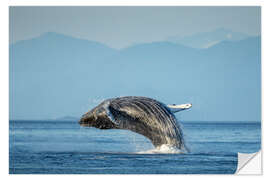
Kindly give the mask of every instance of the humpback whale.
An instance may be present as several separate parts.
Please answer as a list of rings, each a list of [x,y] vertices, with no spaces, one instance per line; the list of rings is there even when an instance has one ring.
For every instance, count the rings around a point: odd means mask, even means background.
[[[174,104],[170,105],[166,105],[156,100],[149,98],[145,97],[133,96],[127,96],[125,97],[120,97],[116,98],[108,99],[104,101],[94,108],[83,115],[79,121],[79,125],[86,127],[93,127],[101,129],[121,129],[130,130],[136,133],[138,133],[150,139],[152,143],[155,147],[159,147],[164,144],[168,145],[173,146],[182,150],[187,150],[185,146],[183,135],[180,125],[177,121],[173,113],[188,109],[193,105],[189,104],[176,105]]]

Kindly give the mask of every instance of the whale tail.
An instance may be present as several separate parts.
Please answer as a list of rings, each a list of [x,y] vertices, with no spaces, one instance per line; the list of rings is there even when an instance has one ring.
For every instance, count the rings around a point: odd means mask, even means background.
[[[170,110],[170,111],[174,113],[188,109],[192,107],[192,104],[190,103],[186,104],[176,105],[175,104],[171,105],[167,105],[167,106]]]

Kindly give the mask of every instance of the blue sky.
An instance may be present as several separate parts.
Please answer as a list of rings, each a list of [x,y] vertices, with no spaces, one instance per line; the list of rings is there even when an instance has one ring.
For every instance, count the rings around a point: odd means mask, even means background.
[[[84,39],[98,41],[106,44],[114,48],[122,48],[136,43],[158,41],[164,40],[171,36],[185,36],[200,32],[205,32],[212,31],[218,28],[226,28],[238,32],[242,32],[251,35],[259,35],[261,31],[260,11],[260,7],[224,7],[172,7],[44,7],[10,7],[10,43],[39,36],[41,34],[50,31],[61,33]]]

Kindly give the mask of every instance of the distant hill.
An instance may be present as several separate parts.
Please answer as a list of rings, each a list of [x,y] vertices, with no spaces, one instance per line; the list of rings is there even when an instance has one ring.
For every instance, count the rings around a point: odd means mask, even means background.
[[[237,41],[245,39],[249,37],[248,35],[243,33],[237,32],[233,32],[233,31],[222,28],[220,28],[210,32],[203,32],[199,33],[189,36],[182,37],[180,36],[175,36],[168,38],[168,41],[175,43],[184,45],[189,47],[196,48],[208,48],[219,43],[223,41]]]
[[[190,102],[194,105],[192,109],[177,115],[181,120],[190,121],[260,121],[261,100],[260,65],[261,54],[260,37],[252,37],[237,41],[223,41],[207,49],[197,49],[170,42],[163,42],[143,43],[120,50],[115,50],[97,42],[82,40],[55,33],[48,33],[36,38],[10,45],[10,119],[51,119],[68,115],[79,117],[88,110],[107,98],[129,95],[148,96],[169,104],[173,103],[178,104]]]

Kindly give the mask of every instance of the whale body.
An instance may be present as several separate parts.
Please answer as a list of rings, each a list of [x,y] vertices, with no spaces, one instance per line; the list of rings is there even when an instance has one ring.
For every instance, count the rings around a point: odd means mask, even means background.
[[[188,150],[185,146],[183,135],[180,124],[177,121],[173,113],[188,109],[193,105],[190,104],[174,105],[166,105],[156,100],[149,98],[145,97],[131,96],[125,96],[127,97],[122,97],[107,99],[97,106],[83,115],[79,122],[81,126],[89,127],[93,127],[101,129],[121,129],[130,130],[136,133],[138,133],[150,139],[155,147],[159,147],[164,144],[176,147],[183,150]]]

